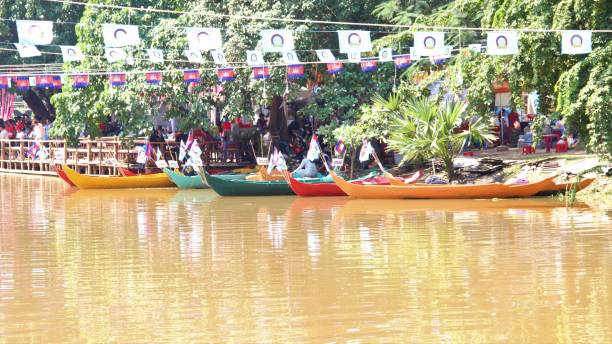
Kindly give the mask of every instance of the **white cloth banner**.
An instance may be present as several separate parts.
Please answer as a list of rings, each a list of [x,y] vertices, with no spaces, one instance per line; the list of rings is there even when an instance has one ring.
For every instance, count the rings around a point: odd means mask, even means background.
[[[321,62],[326,62],[324,63],[333,62],[336,60],[334,55],[333,54],[330,49],[322,49],[320,50],[316,50],[317,57],[318,57]]]
[[[592,47],[591,40],[592,32],[584,30],[581,31],[575,30],[571,31],[562,31],[562,54],[586,54],[592,52]]]
[[[51,44],[53,37],[53,22],[49,21],[38,21],[20,20],[16,20],[17,31],[20,43],[26,44],[39,45],[46,45]]]
[[[222,38],[220,29],[216,28],[204,28],[192,27],[190,28],[186,28],[187,38],[190,50],[204,50],[206,51],[215,49],[219,50],[222,49]]]
[[[369,31],[353,30],[339,30],[338,34],[340,53],[348,54],[350,52],[367,52],[372,50],[372,46]]]
[[[294,49],[294,41],[293,34],[292,30],[261,30],[262,46],[262,52],[282,52],[289,51]]]
[[[411,60],[413,61],[421,59],[421,56],[417,54],[416,55],[416,51],[415,47],[410,47],[410,52]]]
[[[247,58],[247,62],[249,66],[259,66],[264,65],[264,61],[263,54],[261,51],[251,50],[247,50],[246,53]]]
[[[443,51],[444,49],[442,56],[440,57],[445,58],[450,58],[452,55],[452,51],[454,47],[449,45],[445,45]]]
[[[393,61],[392,50],[392,48],[382,48],[379,53],[379,61],[382,62],[388,62]]]
[[[163,51],[160,49],[147,49],[147,52],[149,57],[149,61],[152,63],[164,63],[164,58]]]
[[[218,50],[214,49],[216,50],[211,50],[210,52],[212,56],[214,63],[218,65],[227,65],[227,61],[225,56],[222,50]]]
[[[60,46],[61,51],[62,53],[63,61],[66,62],[71,62],[82,61],[85,57],[79,47],[75,46]]]
[[[518,31],[495,31],[493,32],[487,32],[487,55],[511,55],[518,54]]]
[[[21,58],[26,58],[30,57],[41,56],[41,52],[37,49],[35,45],[16,43],[14,43],[15,46]]]
[[[299,64],[300,62],[298,57],[295,51],[286,51],[282,53],[283,55],[283,61],[287,64],[289,65],[294,64]]]
[[[204,63],[204,60],[202,55],[200,51],[196,50],[185,50],[184,52],[189,62],[194,63]]]
[[[414,49],[415,55],[422,56],[441,56],[444,52],[444,32],[414,32]]]
[[[126,59],[127,57],[127,53],[121,48],[105,48],[105,56],[108,62],[111,63],[122,61]]]
[[[105,47],[111,48],[126,47],[124,46],[138,45],[140,41],[138,26],[132,25],[110,24],[102,24],[103,32],[103,36]]]

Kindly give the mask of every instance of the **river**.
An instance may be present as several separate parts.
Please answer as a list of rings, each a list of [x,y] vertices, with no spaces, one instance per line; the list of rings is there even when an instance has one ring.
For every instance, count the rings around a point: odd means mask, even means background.
[[[612,343],[612,212],[579,204],[571,209],[551,198],[517,200],[427,201],[352,200],[347,198],[248,197],[223,198],[208,190],[74,190],[57,178],[0,174],[0,343],[198,343],[202,342],[293,343]]]

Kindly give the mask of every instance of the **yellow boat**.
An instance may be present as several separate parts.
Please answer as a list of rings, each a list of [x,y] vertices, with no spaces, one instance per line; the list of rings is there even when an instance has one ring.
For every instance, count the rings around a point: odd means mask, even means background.
[[[555,185],[554,181],[556,175],[544,179],[538,182],[526,184],[515,185],[493,184],[461,185],[427,185],[429,186],[415,185],[396,186],[390,185],[361,185],[350,183],[346,181],[331,171],[330,173],[336,184],[348,195],[354,198],[385,199],[470,199],[493,198],[503,198],[526,197],[532,196],[542,191],[552,189]]]
[[[80,189],[113,189],[136,188],[148,188],[171,187],[175,187],[175,186],[165,173],[158,174],[133,176],[134,177],[117,177],[95,176],[82,175],[75,171],[64,165],[62,168],[68,178]]]

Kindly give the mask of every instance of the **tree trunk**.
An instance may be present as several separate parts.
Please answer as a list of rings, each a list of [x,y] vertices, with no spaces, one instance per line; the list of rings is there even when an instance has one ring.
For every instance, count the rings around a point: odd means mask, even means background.
[[[284,113],[280,108],[283,102],[283,98],[280,96],[274,96],[270,107],[270,111],[269,130],[270,130],[272,146],[278,146],[282,141],[286,144],[288,140],[287,119]]]
[[[50,96],[43,92],[37,92],[31,89],[25,92],[22,96],[22,98],[24,101],[32,111],[35,117],[39,118],[41,120],[46,119],[50,120],[55,117],[55,111],[54,107],[50,104]]]

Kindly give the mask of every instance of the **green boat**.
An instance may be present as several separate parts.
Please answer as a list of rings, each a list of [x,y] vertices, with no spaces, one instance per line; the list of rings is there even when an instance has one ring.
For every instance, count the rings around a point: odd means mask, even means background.
[[[177,187],[184,189],[196,189],[209,188],[209,186],[203,182],[201,178],[197,175],[193,176],[187,176],[179,172],[177,172],[167,168],[164,168],[163,171]]]
[[[222,196],[261,196],[284,195],[295,195],[286,181],[252,181],[231,179],[227,179],[215,175],[211,175],[204,171],[203,173],[207,184],[217,193]]]

